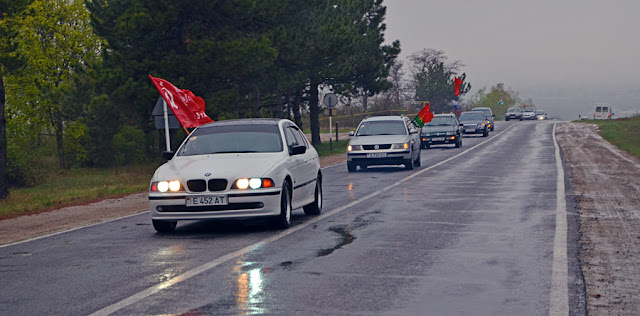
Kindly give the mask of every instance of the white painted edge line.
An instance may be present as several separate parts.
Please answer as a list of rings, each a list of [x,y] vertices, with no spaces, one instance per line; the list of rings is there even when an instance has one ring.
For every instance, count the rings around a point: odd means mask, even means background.
[[[109,315],[129,306],[150,296],[174,285],[212,269],[232,259],[243,255],[253,250],[264,246],[314,224],[324,219],[363,202],[395,187],[405,182],[410,179],[459,157],[495,138],[494,136],[458,154],[397,181],[389,186],[367,195],[338,208],[327,212],[306,222],[290,228],[278,234],[266,239],[220,257],[168,280],[146,289],[113,304],[105,307],[89,315],[92,316],[98,316]],[[495,136],[498,136],[505,132],[514,125],[513,124]]]
[[[567,223],[566,200],[564,180],[564,173],[560,151],[556,136],[556,128],[557,122],[553,127],[553,132],[552,134],[554,143],[557,174],[556,207],[556,217],[553,256],[550,297],[550,304],[549,315],[554,316],[569,315],[568,284],[567,236]]]
[[[136,212],[136,213],[114,218],[96,223],[89,224],[60,231],[52,233],[31,238],[10,243],[2,245],[0,245],[0,248],[3,248],[20,244],[38,240],[70,232],[86,228],[103,224],[130,217],[139,215],[148,211],[147,209],[143,209]]]

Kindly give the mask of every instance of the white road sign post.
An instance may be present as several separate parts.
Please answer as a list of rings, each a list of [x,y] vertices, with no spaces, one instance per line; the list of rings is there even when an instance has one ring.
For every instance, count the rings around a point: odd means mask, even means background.
[[[332,125],[332,108],[336,105],[338,101],[337,96],[333,93],[326,93],[324,97],[323,101],[325,105],[329,108],[329,131],[330,139],[331,141]]]

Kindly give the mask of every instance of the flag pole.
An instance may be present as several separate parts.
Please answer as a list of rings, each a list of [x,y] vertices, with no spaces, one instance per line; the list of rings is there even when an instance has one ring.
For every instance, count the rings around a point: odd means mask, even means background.
[[[167,104],[163,97],[162,102],[163,101],[164,126],[165,128],[165,135],[166,147],[166,151],[171,151],[170,146],[169,124],[168,121]]]

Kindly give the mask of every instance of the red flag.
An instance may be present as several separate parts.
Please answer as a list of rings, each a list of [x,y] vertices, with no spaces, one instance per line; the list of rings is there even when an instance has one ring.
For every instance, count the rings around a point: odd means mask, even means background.
[[[430,104],[427,102],[425,105],[414,119],[414,122],[420,127],[422,127],[425,123],[429,122],[433,119],[433,115],[430,111]]]
[[[183,89],[179,89],[166,80],[158,78],[154,78],[150,74],[149,77],[177,119],[184,128],[194,128],[205,123],[214,122],[205,114],[205,103],[203,99],[194,95],[191,91]]]
[[[453,77],[455,78],[454,80],[455,96],[456,96],[460,95],[461,91],[460,91],[463,80],[457,77]]]

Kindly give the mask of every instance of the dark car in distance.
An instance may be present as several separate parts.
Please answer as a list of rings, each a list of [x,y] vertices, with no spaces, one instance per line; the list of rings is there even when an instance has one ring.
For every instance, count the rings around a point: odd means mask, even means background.
[[[489,129],[486,121],[484,113],[477,111],[466,111],[461,113],[459,120],[462,125],[463,123],[463,134],[482,134],[483,137],[487,137],[489,133]]]
[[[491,109],[488,107],[476,107],[478,108],[473,108],[472,111],[479,111],[484,113],[487,124],[490,131],[494,131],[495,128],[494,123],[494,119],[495,115],[493,114]]]
[[[521,121],[523,120],[523,112],[521,109],[517,108],[509,108],[505,114],[505,120],[508,121],[512,119],[517,119]]]
[[[462,147],[462,127],[456,116],[453,114],[436,114],[431,121],[427,123],[422,127],[421,136],[421,144],[423,148],[429,148],[433,145],[448,144],[454,144],[456,148]]]

